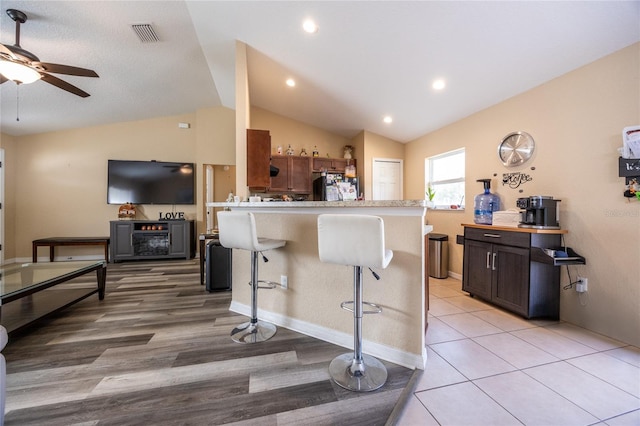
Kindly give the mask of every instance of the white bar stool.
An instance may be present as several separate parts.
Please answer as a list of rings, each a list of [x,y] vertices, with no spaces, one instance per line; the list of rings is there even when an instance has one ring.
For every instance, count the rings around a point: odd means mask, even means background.
[[[393,256],[393,251],[385,249],[383,220],[379,217],[367,215],[323,214],[318,216],[318,241],[319,257],[322,262],[354,266],[354,300],[341,303],[341,308],[351,311],[354,316],[354,351],[334,358],[329,367],[330,376],[340,386],[351,391],[373,391],[383,386],[387,378],[387,368],[376,358],[362,353],[362,314],[382,313],[382,309],[377,305],[363,301],[363,277],[362,268],[386,268]],[[374,309],[364,311],[363,304]],[[371,271],[376,279],[380,278],[375,272]],[[347,307],[352,304],[353,308]]]
[[[249,322],[243,323],[232,330],[231,336],[234,341],[240,343],[258,343],[270,339],[276,332],[276,326],[270,323],[257,320],[257,293],[259,288],[274,289],[277,283],[258,279],[258,254],[262,255],[264,262],[269,261],[261,252],[281,247],[286,244],[286,240],[280,240],[261,238],[257,236],[254,214],[249,212],[227,211],[221,211],[217,213],[220,243],[224,247],[234,249],[241,249],[251,251],[251,307],[251,318]],[[266,285],[260,287],[260,283]]]

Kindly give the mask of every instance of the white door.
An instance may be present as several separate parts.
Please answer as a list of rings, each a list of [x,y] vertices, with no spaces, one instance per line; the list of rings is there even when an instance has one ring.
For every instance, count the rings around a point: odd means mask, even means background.
[[[393,159],[373,158],[372,196],[373,200],[403,200],[403,183],[402,179],[403,173],[403,160],[397,159]]]

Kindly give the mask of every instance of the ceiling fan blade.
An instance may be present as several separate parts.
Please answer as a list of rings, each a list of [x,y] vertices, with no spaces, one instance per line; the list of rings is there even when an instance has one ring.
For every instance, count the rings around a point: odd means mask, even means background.
[[[0,53],[8,55],[9,57],[13,59],[17,59],[17,58],[13,52],[6,46],[4,44],[0,44]]]
[[[95,71],[88,69],[77,67],[65,65],[42,62],[32,62],[32,65],[43,68],[47,72],[61,74],[71,75],[75,76],[94,77],[99,77]]]
[[[84,98],[89,97],[90,95],[77,87],[45,72],[41,72],[41,79],[46,82],[64,90]]]

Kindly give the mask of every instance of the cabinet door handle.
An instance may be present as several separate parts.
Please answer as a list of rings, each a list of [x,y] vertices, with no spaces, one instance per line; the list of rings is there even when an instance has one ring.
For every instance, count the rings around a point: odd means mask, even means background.
[[[500,238],[502,236],[498,234],[496,234],[484,233],[484,237],[496,238]]]
[[[492,258],[492,270],[496,271],[496,257],[497,253],[494,252]]]
[[[490,263],[490,258],[491,252],[489,251],[487,252],[486,261],[486,268],[489,269],[491,268]]]
[[[172,245],[172,235],[170,232],[168,236],[169,238],[169,245]]]

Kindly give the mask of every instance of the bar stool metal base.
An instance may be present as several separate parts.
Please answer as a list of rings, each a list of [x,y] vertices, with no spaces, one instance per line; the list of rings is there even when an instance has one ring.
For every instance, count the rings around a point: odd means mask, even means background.
[[[257,323],[247,322],[241,324],[232,330],[231,335],[232,340],[238,343],[242,343],[249,344],[263,342],[269,339],[275,335],[277,330],[276,326],[270,323],[262,321],[258,321]]]
[[[387,379],[387,371],[385,366],[377,359],[371,356],[363,354],[360,364],[354,357],[354,353],[350,352],[339,356],[333,359],[329,367],[329,372],[332,379],[340,386],[348,390],[364,392],[373,391],[378,389],[384,385]]]

